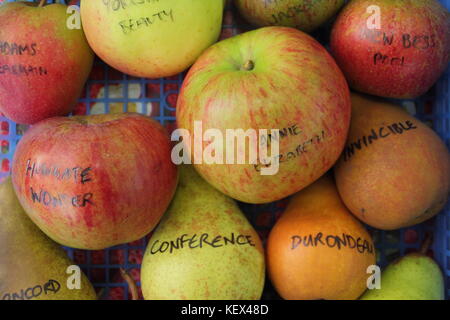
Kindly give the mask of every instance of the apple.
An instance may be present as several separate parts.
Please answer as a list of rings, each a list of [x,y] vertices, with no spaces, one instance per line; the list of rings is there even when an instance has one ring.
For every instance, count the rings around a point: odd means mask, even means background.
[[[39,121],[50,117],[66,115],[73,110],[86,82],[92,67],[94,56],[81,29],[69,29],[66,22],[70,16],[66,13],[67,6],[59,4],[52,4],[39,6],[35,3],[25,2],[14,2],[0,5],[0,112],[13,121],[24,124],[33,124]]]
[[[358,91],[379,96],[393,98],[415,98],[425,93],[430,89],[447,67],[450,57],[450,14],[437,0],[361,0],[350,2],[339,15],[333,27],[331,37],[331,47],[332,53],[343,71],[351,87]]]
[[[23,207],[32,220],[52,239],[63,245],[75,248],[96,250],[140,239],[152,230],[161,218],[173,196],[177,182],[177,169],[170,159],[171,145],[166,132],[160,124],[148,117],[132,113],[66,117],[55,117],[39,122],[28,130],[18,144],[13,158],[12,179],[16,193]]]
[[[143,1],[123,0],[119,1],[113,0],[94,1],[90,0],[81,0],[81,15],[84,28],[88,41],[96,54],[111,66],[129,75],[148,78],[156,78],[173,76],[187,69],[207,47],[216,42],[221,32],[224,0],[149,0]]]
[[[335,15],[344,4],[346,0],[235,0],[235,3],[242,16],[251,23],[257,26],[281,26],[294,27],[306,32],[311,32]]]
[[[196,123],[200,125],[205,134],[203,138],[196,136],[191,142],[183,140],[188,157],[202,177],[219,190],[233,198],[247,203],[267,203],[284,198],[302,189],[323,175],[337,160],[344,146],[350,122],[351,109],[349,88],[342,73],[329,53],[313,38],[297,29],[285,27],[265,27],[224,40],[210,47],[191,68],[182,86],[177,104],[176,118],[179,129],[184,129],[195,136]],[[228,130],[257,132],[260,146],[272,146],[277,140],[280,153],[270,153],[267,158],[260,151],[256,163],[249,160],[254,149],[250,142],[239,146],[236,138],[236,154],[226,161],[231,149],[226,147],[233,140],[227,139],[220,149],[206,133],[214,129],[226,138]],[[262,174],[262,169],[271,163],[275,165],[278,159],[279,167],[271,173]],[[223,154],[223,158],[210,161],[205,156]],[[244,155],[247,160],[240,164],[238,155]],[[272,129],[280,130],[269,136]],[[212,147],[215,152],[207,153]]]

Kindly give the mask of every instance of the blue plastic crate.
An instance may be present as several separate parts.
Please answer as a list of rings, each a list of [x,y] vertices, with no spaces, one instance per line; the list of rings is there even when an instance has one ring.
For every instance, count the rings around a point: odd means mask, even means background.
[[[96,59],[93,75],[86,85],[78,110],[83,110],[84,105],[87,114],[100,112],[137,111],[151,116],[166,126],[173,125],[175,108],[168,103],[181,86],[183,75],[153,80],[131,77],[120,73]],[[68,255],[78,263],[100,292],[102,298],[130,298],[127,285],[120,278],[119,267],[138,273],[140,267],[139,260],[148,240],[143,239],[130,244],[124,244],[100,251],[88,251],[66,248]],[[405,229],[388,232],[371,229],[378,251],[378,263],[383,267],[390,261],[420,246],[426,232],[434,232],[433,254],[444,272],[447,298],[450,298],[450,206],[448,202],[445,210],[435,218],[420,225]],[[450,149],[450,67],[445,74],[427,95],[414,101],[403,101],[404,105],[415,106],[416,116],[426,122],[430,123]],[[9,174],[12,159],[16,145],[26,128],[0,116],[0,180]],[[286,200],[264,205],[239,204],[251,222],[263,237],[268,234],[277,217],[283,210],[286,204]],[[269,299],[278,297],[272,288],[267,280],[263,298]],[[229,34],[237,34],[236,25],[224,25],[224,30]],[[450,0],[440,0],[449,10]],[[12,2],[16,0],[4,0],[4,2]],[[100,85],[103,91],[99,94]]]

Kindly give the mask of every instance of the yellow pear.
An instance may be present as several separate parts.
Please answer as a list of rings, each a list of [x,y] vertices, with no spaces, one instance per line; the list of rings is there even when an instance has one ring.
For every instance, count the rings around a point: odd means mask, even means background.
[[[200,177],[191,166],[181,166],[179,186],[172,203],[149,242],[144,257],[141,272],[141,284],[144,298],[150,300],[166,299],[213,300],[219,299],[232,300],[251,300],[260,298],[263,290],[265,274],[264,254],[261,242],[257,234],[233,200],[217,191]]]

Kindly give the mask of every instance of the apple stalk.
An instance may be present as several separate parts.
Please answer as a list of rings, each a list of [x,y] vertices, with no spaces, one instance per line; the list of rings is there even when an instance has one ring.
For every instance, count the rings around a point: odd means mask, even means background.
[[[240,70],[249,71],[253,70],[255,66],[253,61],[251,60],[247,60],[242,67],[242,69]]]

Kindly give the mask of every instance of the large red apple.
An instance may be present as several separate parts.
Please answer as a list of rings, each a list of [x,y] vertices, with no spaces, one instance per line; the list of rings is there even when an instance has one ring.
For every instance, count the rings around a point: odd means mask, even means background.
[[[236,199],[251,203],[266,203],[286,197],[300,190],[320,177],[334,164],[343,149],[350,122],[350,98],[347,82],[331,56],[316,40],[301,31],[286,27],[266,27],[236,36],[213,45],[201,56],[190,70],[183,84],[177,106],[177,123],[179,128],[186,129],[194,136],[191,140],[192,144],[185,143],[187,153],[198,159],[195,167],[206,180],[222,192]],[[226,129],[256,130],[262,147],[266,141],[279,142],[279,154],[271,154],[271,161],[279,159],[279,170],[274,174],[261,175],[266,158],[260,156],[257,164],[250,164],[250,143],[240,147],[235,144],[235,157],[227,164],[208,164],[203,155],[223,154],[222,163],[226,162],[225,156],[231,151],[225,145],[231,141],[226,139]],[[199,121],[205,134],[210,129],[218,129],[226,141],[217,149],[214,140],[207,137],[198,137],[194,129],[195,121]],[[279,133],[267,138],[260,129],[280,129]],[[238,164],[237,154],[246,155],[246,164]],[[203,140],[203,153],[194,142]],[[212,149],[211,153],[205,152]]]
[[[141,238],[153,229],[165,211],[174,193],[177,182],[177,170],[170,157],[171,145],[164,128],[158,123],[150,118],[136,114],[110,114],[72,117],[56,117],[40,122],[29,129],[18,144],[13,160],[12,177],[14,186],[20,202],[31,219],[50,237],[61,244],[71,247],[85,249],[101,249]]]
[[[395,98],[414,98],[427,92],[438,79],[448,65],[450,56],[450,14],[437,0],[359,0],[350,2],[343,10],[334,25],[331,37],[331,45],[332,53],[346,76],[351,87],[359,91],[379,96]]]
[[[40,6],[36,3],[24,2],[15,2],[0,5],[0,112],[10,119],[18,123],[31,124],[50,117],[66,115],[72,111],[88,77],[92,67],[94,55],[87,42],[82,29],[70,29],[68,22],[71,15],[67,14],[67,6],[60,4],[52,4]]]

